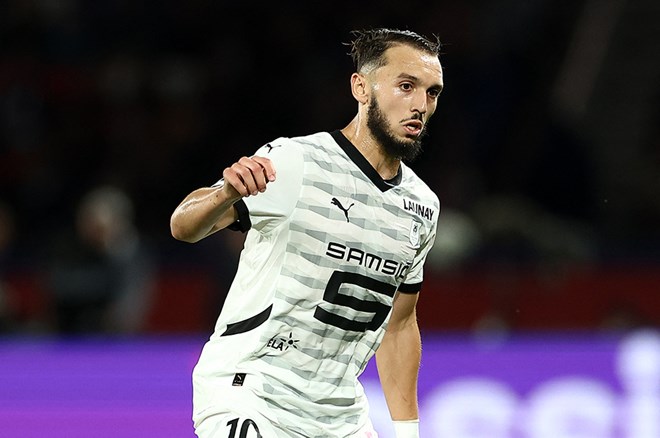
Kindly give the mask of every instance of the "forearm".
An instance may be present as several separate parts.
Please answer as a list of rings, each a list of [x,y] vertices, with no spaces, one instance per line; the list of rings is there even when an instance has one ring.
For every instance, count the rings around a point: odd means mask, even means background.
[[[236,220],[236,214],[233,205],[240,198],[221,188],[202,188],[194,191],[185,198],[172,214],[170,222],[171,233],[176,239],[188,242],[196,242],[213,233],[228,226]]]
[[[276,176],[274,167],[269,159],[255,155],[251,157],[243,157],[223,171],[223,183],[221,187],[214,187],[197,189],[188,195],[175,210],[171,217],[170,224],[171,232],[174,238],[188,242],[196,242],[223,228],[227,227],[237,220],[238,216],[236,210],[233,206],[241,198],[265,192],[267,183],[275,181]]]
[[[386,332],[383,341],[376,354],[378,370],[381,384],[392,419],[396,421],[418,419],[419,415],[418,409],[417,386],[419,369],[421,357],[421,341],[419,329],[415,320],[410,320],[400,328]]]

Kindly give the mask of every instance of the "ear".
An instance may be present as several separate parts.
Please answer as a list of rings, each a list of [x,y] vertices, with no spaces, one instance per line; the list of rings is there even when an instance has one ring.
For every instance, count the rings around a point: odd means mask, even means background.
[[[351,89],[353,97],[361,104],[366,104],[369,99],[370,88],[365,77],[358,73],[353,73],[351,77]]]

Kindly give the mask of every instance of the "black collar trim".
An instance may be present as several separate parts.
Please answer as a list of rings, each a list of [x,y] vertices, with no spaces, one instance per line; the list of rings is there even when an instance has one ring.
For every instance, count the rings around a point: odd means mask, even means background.
[[[329,133],[333,138],[349,157],[362,171],[382,192],[384,192],[400,184],[402,179],[402,170],[400,165],[396,176],[388,180],[384,180],[356,147],[338,130]]]

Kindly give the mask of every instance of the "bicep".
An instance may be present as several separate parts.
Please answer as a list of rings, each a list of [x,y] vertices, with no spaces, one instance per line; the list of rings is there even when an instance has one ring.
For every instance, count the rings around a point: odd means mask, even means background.
[[[392,314],[388,326],[388,331],[394,331],[405,327],[410,324],[416,324],[416,306],[418,299],[419,293],[407,293],[397,292],[393,302]]]

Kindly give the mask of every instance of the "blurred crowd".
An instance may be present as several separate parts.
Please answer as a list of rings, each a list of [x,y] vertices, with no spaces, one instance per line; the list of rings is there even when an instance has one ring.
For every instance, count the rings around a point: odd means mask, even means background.
[[[655,22],[659,12],[652,1],[558,1],[380,2],[363,6],[348,2],[278,2],[259,6],[206,0],[153,2],[58,0],[7,0],[0,18],[0,329],[16,327],[6,277],[18,271],[38,275],[47,300],[47,318],[38,323],[47,330],[140,332],[153,292],[155,274],[194,263],[210,268],[221,292],[231,278],[231,262],[215,269],[217,257],[235,258],[241,242],[224,236],[191,249],[169,237],[169,214],[191,189],[217,181],[225,165],[278,136],[293,136],[343,127],[355,111],[348,87],[352,67],[346,46],[352,29],[375,26],[407,28],[442,39],[445,86],[422,159],[411,165],[440,196],[443,206],[438,238],[428,269],[440,272],[487,264],[524,266],[660,262],[660,134],[659,125],[660,67],[650,52],[660,41]],[[643,96],[625,102],[621,96]]]

